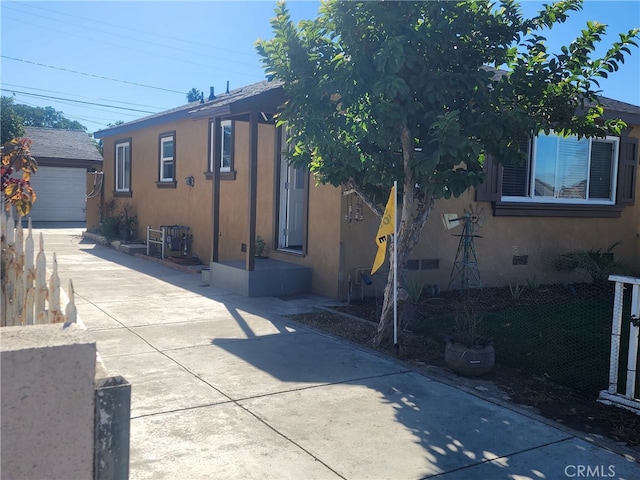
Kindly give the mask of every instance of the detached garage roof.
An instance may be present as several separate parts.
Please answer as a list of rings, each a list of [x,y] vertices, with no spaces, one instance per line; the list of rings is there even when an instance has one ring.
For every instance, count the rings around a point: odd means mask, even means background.
[[[93,141],[85,131],[57,129],[25,126],[25,136],[32,139],[31,154],[37,160],[39,165],[90,167],[94,165],[101,165],[103,160]]]

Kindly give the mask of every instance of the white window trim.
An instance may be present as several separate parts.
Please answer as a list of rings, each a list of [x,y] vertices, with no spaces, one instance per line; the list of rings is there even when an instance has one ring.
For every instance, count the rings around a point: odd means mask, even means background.
[[[131,158],[130,141],[123,142],[115,143],[115,173],[116,179],[115,192],[131,192],[130,179],[130,175],[125,175],[126,170],[124,168],[125,172],[120,172],[121,168],[118,156],[119,150],[122,148],[127,154],[125,160],[129,165],[129,173],[131,170]],[[121,179],[122,181],[122,185],[119,185]]]
[[[617,180],[619,159],[620,140],[619,137],[611,136],[604,138],[589,138],[589,146],[588,153],[590,162],[591,157],[592,141],[606,142],[614,144],[614,152],[612,164],[611,197],[609,200],[603,199],[583,199],[536,196],[530,193],[530,196],[501,196],[501,201],[506,202],[531,203],[559,204],[576,205],[616,205]],[[537,144],[537,135],[533,140],[531,156],[528,160],[529,163],[535,159]],[[530,178],[529,192],[534,192],[535,184],[535,172],[532,170]],[[556,134],[553,130],[549,134]]]
[[[173,135],[169,135],[161,138],[160,145],[160,182],[169,182],[174,181],[175,173],[175,144]],[[170,157],[164,157],[164,144],[168,142],[172,142],[174,155]],[[165,164],[170,162],[173,166],[173,176],[169,178],[170,177],[164,177],[164,168]]]
[[[230,165],[225,167],[222,163],[224,156],[225,139],[224,132],[225,126],[229,126],[231,129],[231,141],[233,141],[233,125],[231,120],[224,120],[220,122],[220,172],[231,172],[231,166],[233,163],[233,159],[230,159]],[[231,154],[233,154],[233,148],[231,148]]]
[[[213,172],[215,163],[215,134],[216,122],[211,120],[210,125],[210,135],[209,142],[210,140],[210,145],[209,152],[210,150],[209,167],[209,172]]]

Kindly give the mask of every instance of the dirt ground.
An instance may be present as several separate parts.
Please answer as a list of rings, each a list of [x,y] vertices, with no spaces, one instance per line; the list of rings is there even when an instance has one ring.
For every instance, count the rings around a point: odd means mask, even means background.
[[[518,370],[497,364],[491,372],[479,378],[454,377],[457,382],[484,395],[493,396],[501,401],[512,402],[531,409],[541,415],[566,426],[586,433],[595,438],[605,438],[627,447],[640,454],[640,417],[621,408],[600,404],[592,397],[566,387],[554,384],[543,377],[525,374]],[[374,322],[366,320],[371,316],[370,306],[351,305],[332,311],[324,310],[309,314],[292,316],[293,320],[344,338],[352,342],[374,348],[372,341],[377,328]],[[448,370],[444,362],[444,345],[404,330],[399,341],[401,348],[398,356],[393,350],[377,348],[380,353],[400,358],[416,368],[437,376],[443,374],[450,377],[455,374]]]

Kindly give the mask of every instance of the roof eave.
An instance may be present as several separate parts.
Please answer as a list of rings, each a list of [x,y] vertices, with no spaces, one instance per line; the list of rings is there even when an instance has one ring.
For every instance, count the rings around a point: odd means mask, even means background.
[[[125,124],[97,131],[93,135],[95,138],[100,139],[113,136],[118,136],[143,128],[159,125],[178,120],[189,118],[189,109],[169,113],[165,115],[154,116],[145,120],[135,121]]]
[[[74,159],[64,158],[50,157],[34,156],[35,159],[39,166],[71,167],[80,168],[92,168],[99,166],[103,164],[103,160],[81,159]]]

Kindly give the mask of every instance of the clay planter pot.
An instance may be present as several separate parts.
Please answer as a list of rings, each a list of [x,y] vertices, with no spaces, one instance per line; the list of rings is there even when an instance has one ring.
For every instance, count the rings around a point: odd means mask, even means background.
[[[448,367],[458,374],[465,376],[480,376],[486,374],[494,367],[495,361],[495,350],[493,344],[483,345],[479,345],[471,347],[458,343],[447,341],[445,349],[445,361]]]

